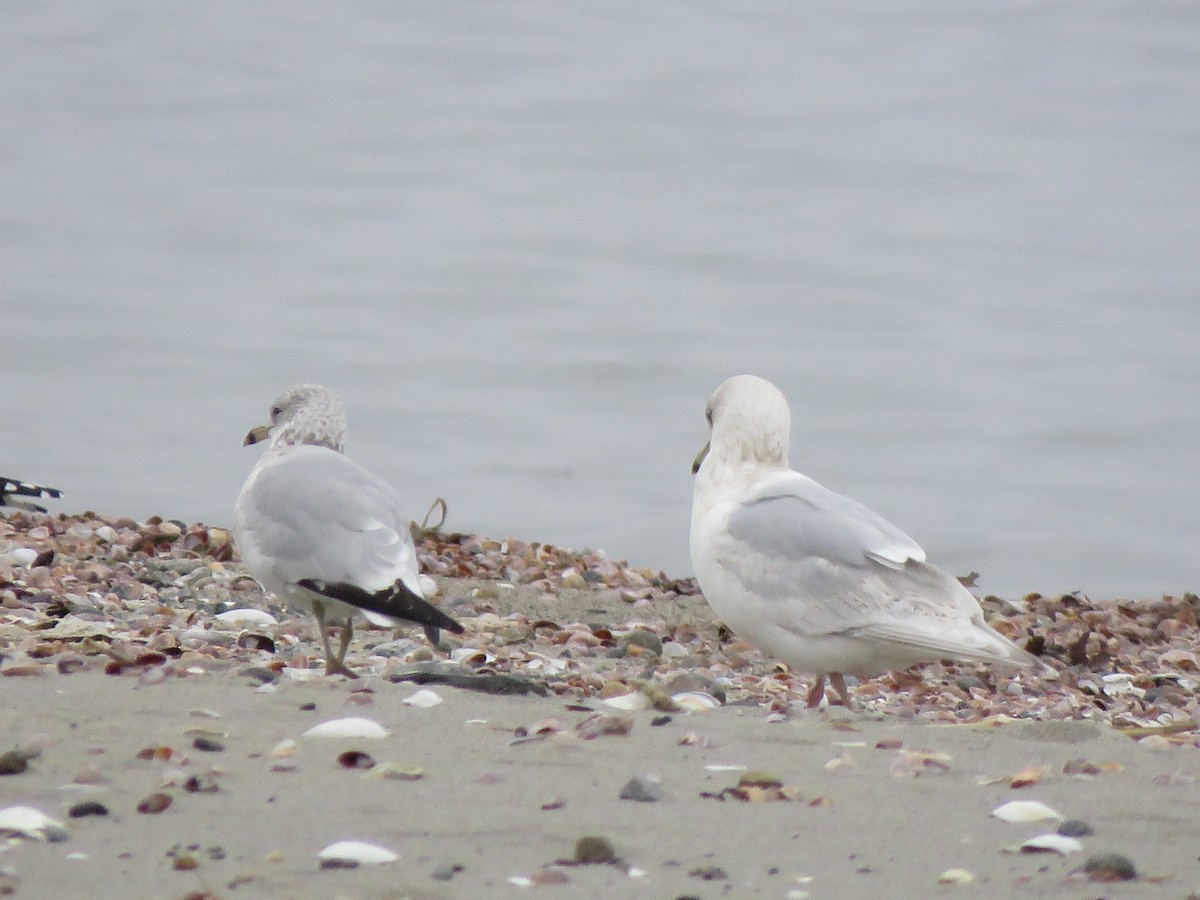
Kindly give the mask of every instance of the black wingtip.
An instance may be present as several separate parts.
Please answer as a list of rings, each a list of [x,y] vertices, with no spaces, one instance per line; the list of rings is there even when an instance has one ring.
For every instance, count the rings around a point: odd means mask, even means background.
[[[4,506],[38,512],[47,512],[45,508],[33,502],[12,500],[11,497],[17,496],[38,498],[45,497],[56,499],[61,497],[61,490],[46,486],[29,483],[6,477],[0,476],[0,507]]]
[[[355,585],[345,582],[330,583],[314,579],[304,579],[297,582],[300,586],[319,594],[343,602],[360,609],[409,621],[425,626],[425,633],[434,644],[438,642],[431,634],[438,635],[438,629],[443,629],[459,635],[465,632],[464,626],[398,581],[394,588],[376,592],[369,592]]]

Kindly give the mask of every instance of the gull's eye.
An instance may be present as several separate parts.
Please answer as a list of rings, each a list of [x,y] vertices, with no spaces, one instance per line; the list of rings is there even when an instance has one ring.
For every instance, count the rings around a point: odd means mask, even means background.
[[[270,417],[273,419],[277,418],[281,415],[283,411],[281,407],[275,404],[270,410]]]
[[[711,427],[713,423],[713,411],[711,407],[707,407],[705,413],[706,419],[709,426]]]

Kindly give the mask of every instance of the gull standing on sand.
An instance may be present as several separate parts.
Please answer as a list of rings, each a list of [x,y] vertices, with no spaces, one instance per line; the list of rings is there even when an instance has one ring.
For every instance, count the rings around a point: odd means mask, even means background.
[[[795,669],[819,676],[806,700],[814,708],[824,696],[826,675],[846,706],[853,705],[842,673],[864,677],[946,658],[1049,670],[1047,666],[989,626],[975,597],[955,579],[927,562],[924,550],[897,527],[857,502],[833,492],[789,467],[790,411],[784,395],[769,381],[745,374],[721,383],[706,405],[711,438],[694,460],[695,485],[690,538],[692,565],[706,600],[736,634]]]
[[[464,627],[424,599],[419,585],[416,552],[406,517],[399,512],[399,500],[389,485],[344,455],[345,414],[339,398],[319,385],[301,385],[284,392],[270,408],[270,425],[256,427],[245,436],[245,446],[269,439],[269,445],[247,479],[235,506],[235,540],[247,569],[270,593],[311,610],[318,624],[326,657],[326,674],[355,675],[343,662],[353,634],[353,615],[358,611],[374,624],[395,625],[402,619],[424,625],[426,635],[436,645],[440,628],[462,634]],[[342,623],[338,654],[334,655],[326,628],[327,618]]]

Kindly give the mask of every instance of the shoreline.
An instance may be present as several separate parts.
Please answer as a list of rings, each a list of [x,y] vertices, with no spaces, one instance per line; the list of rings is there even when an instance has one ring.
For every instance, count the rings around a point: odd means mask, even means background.
[[[0,681],[8,694],[0,729],[28,767],[0,780],[0,808],[32,806],[62,822],[68,840],[0,842],[0,892],[9,877],[17,896],[76,896],[107,882],[128,896],[397,897],[518,896],[531,890],[565,896],[838,897],[934,894],[1095,897],[1100,889],[1077,870],[1096,852],[1124,853],[1141,877],[1111,889],[1117,896],[1200,896],[1200,868],[1191,836],[1200,831],[1200,809],[1190,801],[1200,740],[1195,647],[1197,597],[1098,602],[1075,596],[983,601],[990,622],[1013,637],[1039,636],[1059,678],[1008,677],[979,666],[939,663],[855,685],[856,708],[802,708],[810,676],[794,676],[741,641],[726,637],[691,581],[622,565],[598,551],[578,554],[534,542],[427,533],[418,545],[423,570],[438,581],[437,602],[468,629],[434,651],[418,630],[358,628],[347,661],[362,678],[325,678],[313,619],[270,603],[232,558],[227,530],[209,526],[16,512],[0,517]],[[1096,829],[1067,855],[1000,852],[1058,824],[1001,822],[988,814],[1009,799],[1036,799]],[[320,869],[317,852],[350,837],[377,843],[399,854],[398,864]],[[310,726],[345,715],[372,718],[390,733],[385,738],[304,739]],[[594,833],[610,838],[622,863],[569,866],[577,838]],[[367,753],[386,771],[424,769],[419,778],[378,778],[337,763],[343,749]],[[662,800],[620,800],[623,785],[645,772],[657,776]],[[109,816],[72,818],[67,810],[87,797],[106,806]],[[421,686],[395,680],[422,667],[425,675],[458,677]],[[151,792],[171,800],[160,815],[136,812]],[[938,877],[953,868],[969,870],[974,884],[939,884]],[[428,708],[403,702],[422,689],[442,701]],[[737,790],[737,779],[755,770],[772,778]],[[170,747],[168,759],[138,759],[140,749]],[[207,734],[222,750],[196,749]]]

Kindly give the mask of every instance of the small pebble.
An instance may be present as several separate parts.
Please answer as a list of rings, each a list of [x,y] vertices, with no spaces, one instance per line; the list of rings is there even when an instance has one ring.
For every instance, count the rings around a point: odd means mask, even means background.
[[[225,750],[224,744],[217,739],[205,736],[197,736],[193,741],[193,747],[197,750],[205,752],[221,752]]]
[[[1085,821],[1078,819],[1068,819],[1060,824],[1056,831],[1059,835],[1077,838],[1094,835],[1094,829]]]
[[[645,629],[637,629],[620,637],[617,645],[622,655],[628,655],[630,646],[637,646],[657,656],[662,654],[663,643],[660,637],[653,632]]]
[[[465,867],[460,864],[455,863],[440,866],[431,873],[431,877],[437,880],[444,881],[449,881],[458,873],[464,871]]]
[[[270,668],[259,666],[251,666],[239,670],[239,675],[261,683],[273,683],[278,681],[280,677],[280,673]]]
[[[608,838],[600,835],[587,835],[580,838],[576,843],[574,857],[575,861],[582,864],[605,864],[618,862],[618,858],[611,842]]]
[[[73,818],[80,818],[92,816],[107,816],[109,812],[108,808],[102,803],[94,801],[85,801],[75,804],[69,808],[68,815]]]
[[[342,767],[353,769],[372,769],[376,764],[374,758],[369,754],[365,752],[356,750],[348,750],[339,755],[338,762]]]
[[[20,774],[24,773],[28,768],[28,754],[19,750],[11,750],[0,754],[0,776]]]
[[[144,798],[137,806],[137,812],[144,814],[157,814],[162,812],[168,808],[172,802],[172,798],[167,794],[160,792],[155,792]]]
[[[1100,853],[1092,856],[1085,862],[1082,868],[1091,882],[1112,882],[1133,880],[1138,877],[1136,869],[1132,861],[1123,855],[1116,853]]]
[[[189,793],[215,793],[219,791],[219,787],[213,777],[206,775],[192,775],[186,779],[183,786],[185,791]]]
[[[647,773],[637,775],[630,779],[621,789],[619,793],[619,799],[641,802],[655,802],[661,800],[665,795],[659,779],[656,775]]]

